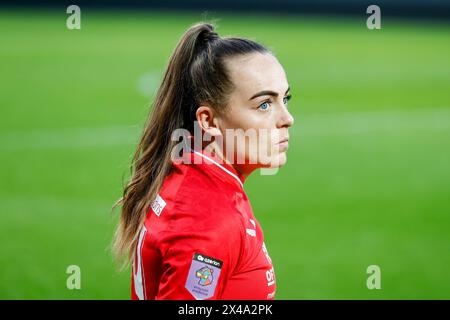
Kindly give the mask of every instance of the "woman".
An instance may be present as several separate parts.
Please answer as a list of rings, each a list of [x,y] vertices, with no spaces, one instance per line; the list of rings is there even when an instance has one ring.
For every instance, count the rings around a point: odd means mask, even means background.
[[[254,41],[238,38],[220,38],[211,24],[201,23],[189,28],[177,45],[171,57],[133,161],[131,179],[117,204],[122,204],[122,211],[115,238],[115,251],[119,257],[127,257],[126,262],[133,262],[131,299],[274,299],[276,286],[274,269],[265,245],[262,229],[254,216],[243,186],[245,179],[257,168],[276,168],[285,164],[288,145],[288,129],[293,123],[293,118],[287,109],[289,88],[283,68],[269,50]],[[186,131],[190,140],[186,140]]]

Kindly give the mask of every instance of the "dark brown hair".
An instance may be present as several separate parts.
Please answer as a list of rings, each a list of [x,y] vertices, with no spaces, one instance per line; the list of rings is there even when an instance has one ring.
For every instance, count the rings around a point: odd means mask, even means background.
[[[228,75],[225,63],[226,58],[258,52],[263,53],[270,52],[265,47],[251,40],[233,37],[221,38],[214,30],[214,25],[207,23],[199,23],[189,28],[180,39],[171,57],[144,128],[139,144],[132,160],[130,180],[124,189],[123,196],[112,206],[122,205],[120,219],[115,235],[113,246],[114,252],[118,258],[125,258],[124,267],[132,261],[140,228],[143,223],[150,204],[157,194],[162,185],[164,180],[171,170],[171,152],[177,142],[171,140],[171,135],[174,130],[184,128],[192,132],[196,116],[196,110],[201,103],[207,103],[219,113],[224,111],[227,105],[227,98],[233,89],[233,85]]]

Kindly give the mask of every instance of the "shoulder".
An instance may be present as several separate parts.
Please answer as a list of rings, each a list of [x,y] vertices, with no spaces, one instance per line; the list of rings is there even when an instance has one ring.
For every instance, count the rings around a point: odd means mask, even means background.
[[[240,198],[235,189],[230,184],[225,182],[210,172],[210,168],[199,165],[177,165],[165,180],[159,194],[164,201],[168,212],[165,216],[170,216],[170,220],[178,220],[189,216],[199,222],[215,224],[224,219],[228,219],[231,214],[238,214],[237,206]]]
[[[197,246],[201,244],[208,245],[222,244],[228,240],[238,247],[246,233],[244,219],[239,208],[240,198],[235,189],[231,188],[229,184],[224,183],[213,176],[208,174],[207,170],[203,170],[198,166],[183,165],[174,167],[173,171],[166,179],[155,202],[159,202],[155,207],[159,210],[151,209],[148,223],[152,226],[154,239],[160,244],[160,248],[163,252],[175,243],[189,246],[194,244]]]

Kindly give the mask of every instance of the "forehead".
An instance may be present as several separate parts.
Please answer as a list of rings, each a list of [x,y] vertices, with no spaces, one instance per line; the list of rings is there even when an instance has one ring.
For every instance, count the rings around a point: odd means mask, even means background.
[[[226,61],[230,76],[235,88],[234,89],[234,93],[242,96],[248,99],[255,93],[264,90],[270,90],[278,92],[282,95],[284,94],[288,86],[288,84],[285,73],[283,68],[276,58],[271,54],[252,53],[247,55],[230,58],[230,59]]]

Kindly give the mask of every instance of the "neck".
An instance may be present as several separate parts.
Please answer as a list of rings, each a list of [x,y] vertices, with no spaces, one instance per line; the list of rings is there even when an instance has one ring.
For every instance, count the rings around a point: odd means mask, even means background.
[[[256,164],[252,165],[253,164],[235,164],[234,161],[234,155],[228,155],[224,154],[223,150],[215,143],[217,142],[211,142],[206,148],[206,150],[213,153],[225,163],[226,163],[231,166],[245,179],[254,171],[259,168]]]

